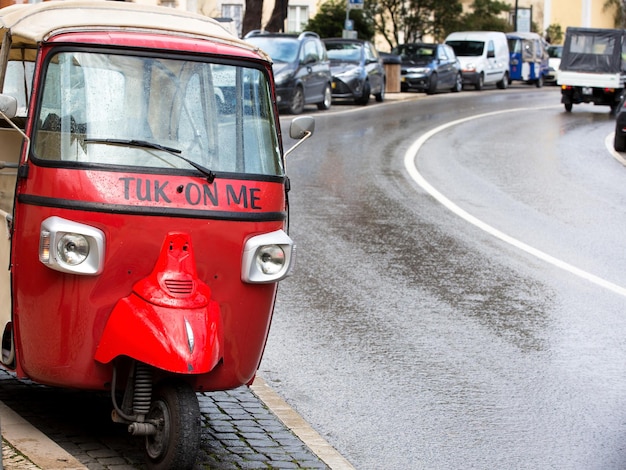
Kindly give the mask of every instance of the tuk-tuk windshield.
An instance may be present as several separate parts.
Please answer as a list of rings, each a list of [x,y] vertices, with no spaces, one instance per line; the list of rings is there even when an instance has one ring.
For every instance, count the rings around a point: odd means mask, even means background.
[[[212,171],[282,175],[283,171],[268,81],[266,76],[260,69],[236,65],[202,62],[193,57],[181,59],[121,54],[70,51],[56,53],[47,61],[33,139],[33,158],[58,161],[145,167],[194,169],[185,159]]]

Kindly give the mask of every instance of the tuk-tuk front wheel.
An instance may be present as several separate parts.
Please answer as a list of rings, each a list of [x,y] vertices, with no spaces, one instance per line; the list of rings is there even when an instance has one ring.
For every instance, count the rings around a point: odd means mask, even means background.
[[[155,389],[150,410],[146,419],[156,424],[157,429],[155,434],[146,437],[145,448],[148,460],[148,468],[155,470],[178,469],[192,469],[195,463],[200,441],[200,410],[196,395],[190,385],[183,381],[177,380],[161,382]]]

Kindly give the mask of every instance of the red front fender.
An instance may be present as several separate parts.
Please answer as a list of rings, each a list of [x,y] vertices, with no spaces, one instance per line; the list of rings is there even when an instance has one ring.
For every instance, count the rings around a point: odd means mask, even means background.
[[[200,374],[210,372],[223,356],[223,332],[219,305],[211,299],[211,289],[197,277],[193,252],[189,234],[172,232],[166,237],[153,272],[147,277],[136,283],[131,294],[117,302],[108,320],[94,358],[101,363],[108,363],[118,356],[127,356],[160,369],[183,374]]]
[[[214,368],[222,357],[223,340],[219,306],[216,301],[211,301],[207,307],[198,309],[185,309],[156,306],[145,301],[136,295],[132,294],[118,302],[109,318],[94,358],[101,363],[108,363],[116,357],[124,355],[155,367],[175,373],[188,374],[200,374],[209,372]]]

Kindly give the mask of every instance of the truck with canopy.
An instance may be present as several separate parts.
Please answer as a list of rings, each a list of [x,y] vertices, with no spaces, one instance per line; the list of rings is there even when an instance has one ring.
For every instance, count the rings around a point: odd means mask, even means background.
[[[626,78],[626,64],[624,60],[626,51],[626,31],[618,29],[581,28],[567,27],[560,67],[558,83],[561,87],[561,100],[567,112],[571,112],[573,104],[590,103],[609,106],[613,113],[619,104],[624,89]]]

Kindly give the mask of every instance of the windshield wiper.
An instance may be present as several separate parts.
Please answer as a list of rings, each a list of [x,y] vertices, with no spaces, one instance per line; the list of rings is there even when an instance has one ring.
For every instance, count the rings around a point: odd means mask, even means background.
[[[164,151],[184,161],[202,173],[206,178],[208,183],[212,184],[216,176],[214,172],[207,168],[181,155],[182,151],[179,149],[162,145],[157,143],[144,140],[132,139],[95,138],[84,138],[85,142],[100,143],[115,145],[123,145],[147,148]]]

